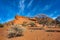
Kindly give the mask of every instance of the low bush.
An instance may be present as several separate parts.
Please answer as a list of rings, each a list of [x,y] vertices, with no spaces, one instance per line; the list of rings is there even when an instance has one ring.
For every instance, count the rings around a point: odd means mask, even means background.
[[[30,27],[35,27],[35,23],[34,22],[30,22],[29,26],[30,25],[32,26]]]
[[[23,36],[23,32],[24,30],[25,29],[21,28],[15,26],[11,28],[8,32],[8,38],[16,37],[19,36]]]
[[[0,24],[0,28],[3,27],[3,24]]]

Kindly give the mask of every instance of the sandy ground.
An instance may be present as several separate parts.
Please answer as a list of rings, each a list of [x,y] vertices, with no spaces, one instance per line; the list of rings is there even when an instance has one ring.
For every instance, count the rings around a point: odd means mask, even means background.
[[[24,32],[24,36],[11,38],[7,38],[6,34],[7,36],[7,33],[4,33],[5,29],[4,31],[2,27],[0,30],[0,40],[60,40],[60,32],[46,32],[43,30],[28,30],[28,29]]]

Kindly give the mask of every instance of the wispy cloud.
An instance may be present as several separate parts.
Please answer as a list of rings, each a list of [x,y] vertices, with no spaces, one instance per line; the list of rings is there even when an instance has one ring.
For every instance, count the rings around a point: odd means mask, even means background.
[[[34,13],[35,12],[37,8],[35,7],[29,12],[28,13],[26,16],[28,17],[32,17],[32,13],[33,15]]]
[[[51,17],[55,15],[53,14],[48,15]]]
[[[25,9],[25,3],[24,5],[25,0],[20,0],[19,5],[20,10],[19,13],[21,13],[23,16],[24,7]]]
[[[52,17],[58,12],[56,11],[55,11],[48,16]]]
[[[34,0],[31,0],[27,6],[27,8],[31,6],[33,1]]]
[[[20,0],[19,4],[21,4],[19,6],[21,10],[24,10],[24,0]]]
[[[50,9],[52,5],[45,5],[43,9],[42,10],[42,11],[49,10]]]

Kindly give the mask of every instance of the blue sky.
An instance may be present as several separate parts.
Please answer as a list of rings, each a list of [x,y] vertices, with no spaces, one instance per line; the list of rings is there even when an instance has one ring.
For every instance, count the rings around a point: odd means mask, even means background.
[[[0,0],[0,23],[4,23],[14,19],[15,15],[17,14],[22,16],[33,17],[38,14],[44,13],[45,14],[54,19],[58,16],[60,15],[60,0]]]

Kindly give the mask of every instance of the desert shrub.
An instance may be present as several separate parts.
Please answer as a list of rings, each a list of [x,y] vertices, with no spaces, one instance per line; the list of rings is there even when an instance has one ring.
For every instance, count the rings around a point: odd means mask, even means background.
[[[19,34],[22,34],[23,32],[23,28],[14,27],[13,29]]]
[[[8,36],[8,38],[11,38],[15,36],[15,33],[9,33]]]
[[[32,26],[30,27],[35,27],[35,23],[34,22],[30,22],[29,26],[30,25]]]
[[[10,28],[12,29],[9,29],[8,34],[8,38],[20,36],[24,35],[23,34],[24,29],[22,28],[17,27],[17,25],[13,27]]]
[[[39,24],[43,24],[43,22],[41,21],[39,21]]]
[[[46,30],[46,32],[55,32],[55,30]]]
[[[26,24],[22,24],[22,26],[26,26]]]
[[[3,27],[3,24],[0,24],[0,27]]]
[[[60,24],[57,24],[58,28],[60,28]]]
[[[22,26],[27,26],[27,22],[23,22]]]
[[[60,16],[59,16],[54,20],[56,20],[56,24],[60,24]]]
[[[11,38],[15,36],[15,32],[12,28],[8,30],[8,38]]]
[[[16,36],[22,36],[23,34],[23,30],[24,32],[23,28],[19,28],[15,27],[13,28],[16,32]]]

